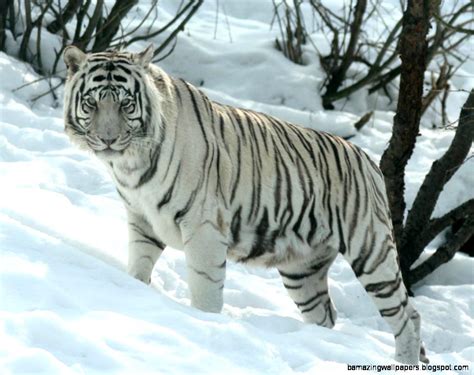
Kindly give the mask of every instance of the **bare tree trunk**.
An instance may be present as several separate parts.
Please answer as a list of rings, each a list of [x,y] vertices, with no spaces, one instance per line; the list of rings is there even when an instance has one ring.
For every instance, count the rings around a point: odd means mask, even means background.
[[[385,178],[397,246],[404,280],[408,288],[414,283],[427,275],[440,265],[452,258],[457,250],[471,237],[474,230],[474,198],[466,202],[439,218],[431,219],[438,198],[446,183],[459,168],[465,159],[472,145],[474,134],[474,90],[470,95],[461,112],[459,124],[454,138],[449,148],[441,158],[434,162],[421,187],[409,212],[404,226],[405,203],[404,196],[405,185],[404,180],[406,165],[413,152],[419,130],[420,118],[429,101],[437,95],[434,91],[423,99],[423,82],[427,62],[431,57],[427,47],[427,34],[429,26],[430,10],[428,0],[409,0],[403,19],[403,27],[400,43],[401,65],[399,98],[394,119],[393,134],[388,147],[381,159],[381,168]],[[461,228],[426,261],[414,269],[410,269],[412,265],[419,257],[428,243],[443,230],[454,223],[461,221]],[[437,82],[432,86],[445,86],[450,72],[449,67],[445,65]]]
[[[405,189],[404,174],[405,168],[409,159],[412,155],[419,129],[422,105],[424,73],[426,68],[427,42],[426,38],[429,27],[429,0],[408,0],[407,8],[403,18],[403,25],[400,42],[401,73],[399,95],[396,114],[394,118],[393,133],[388,147],[383,154],[380,164],[381,169],[384,175],[389,203],[391,211],[395,237],[398,249],[401,248],[404,214],[406,206],[404,196]]]
[[[92,51],[95,52],[103,51],[109,47],[114,37],[117,33],[119,29],[122,20],[127,14],[131,9],[134,6],[138,3],[138,0],[117,0],[114,4],[111,11],[109,15],[100,28],[100,32],[96,36],[96,37]]]

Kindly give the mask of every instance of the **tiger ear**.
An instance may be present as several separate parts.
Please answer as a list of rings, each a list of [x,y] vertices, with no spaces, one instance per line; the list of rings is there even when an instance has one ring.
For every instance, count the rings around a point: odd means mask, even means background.
[[[63,56],[66,65],[70,74],[76,73],[85,61],[87,57],[85,53],[75,46],[71,45],[65,48]]]
[[[134,55],[134,61],[139,65],[146,69],[149,65],[151,61],[154,56],[154,45],[150,44],[146,49]]]

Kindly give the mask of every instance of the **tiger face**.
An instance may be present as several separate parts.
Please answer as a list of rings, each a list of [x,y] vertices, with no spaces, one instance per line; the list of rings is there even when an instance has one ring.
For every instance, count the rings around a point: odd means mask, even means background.
[[[64,60],[68,68],[68,76],[65,92],[65,130],[71,140],[82,148],[94,152],[97,156],[110,159],[123,155],[138,148],[140,139],[151,136],[152,129],[149,125],[152,120],[151,102],[147,82],[147,73],[153,54],[152,45],[139,54],[127,53],[109,52],[86,54],[76,47],[70,46],[65,49]]]

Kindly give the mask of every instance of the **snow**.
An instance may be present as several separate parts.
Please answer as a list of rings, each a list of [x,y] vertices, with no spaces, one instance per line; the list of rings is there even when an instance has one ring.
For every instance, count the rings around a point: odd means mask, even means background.
[[[346,373],[348,364],[393,364],[394,341],[389,329],[345,262],[338,258],[330,270],[330,289],[338,314],[338,320],[333,330],[303,323],[295,305],[287,295],[276,270],[249,268],[231,262],[227,274],[224,312],[218,315],[201,312],[190,307],[183,254],[168,247],[155,268],[150,288],[126,275],[127,243],[125,212],[105,169],[89,155],[74,149],[63,132],[62,111],[48,95],[33,103],[29,100],[49,89],[44,81],[34,82],[38,77],[28,66],[4,54],[0,54],[0,277],[0,374],[243,374]],[[333,112],[323,112],[317,92],[322,75],[317,61],[308,53],[308,65],[298,66],[285,59],[271,46],[278,31],[269,29],[269,1],[259,3],[247,0],[222,2],[229,26],[220,18],[214,39],[215,2],[206,2],[179,40],[175,53],[159,64],[169,73],[186,79],[200,87],[214,100],[266,112],[297,123],[349,137],[378,161],[389,140],[393,113],[380,107],[366,126],[357,135],[352,126],[373,99],[361,94],[345,107]],[[422,316],[422,334],[432,365],[474,365],[474,260],[460,253],[450,262],[442,266],[418,285],[413,303]],[[407,202],[409,206],[431,163],[446,150],[453,135],[452,131],[430,129],[429,123],[423,127],[407,173]],[[469,159],[459,170],[442,193],[434,215],[439,215],[474,196],[473,159]],[[450,102],[450,113],[456,116],[465,97],[460,94]],[[160,3],[162,14],[173,14],[173,1]],[[474,80],[457,80],[456,87],[465,88]],[[313,40],[324,41],[323,36],[314,33]]]

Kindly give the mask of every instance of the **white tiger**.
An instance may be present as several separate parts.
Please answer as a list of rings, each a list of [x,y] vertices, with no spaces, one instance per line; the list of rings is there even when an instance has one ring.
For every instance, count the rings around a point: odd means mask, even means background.
[[[65,131],[74,143],[92,152],[107,165],[127,210],[129,227],[129,256],[128,273],[138,279],[149,284],[153,267],[166,245],[185,251],[192,305],[204,311],[217,312],[221,311],[227,258],[240,262],[277,268],[290,295],[298,307],[305,321],[327,327],[334,327],[336,313],[328,293],[328,269],[338,253],[342,253],[394,332],[396,344],[396,360],[407,363],[418,363],[418,359],[426,360],[420,339],[420,317],[410,302],[400,273],[382,173],[365,153],[352,144],[332,135],[296,126],[264,114],[223,105],[209,100],[202,92],[183,80],[176,80],[151,63],[153,46],[137,54],[118,52],[86,54],[71,45],[65,50],[64,57],[68,70],[64,104]]]

